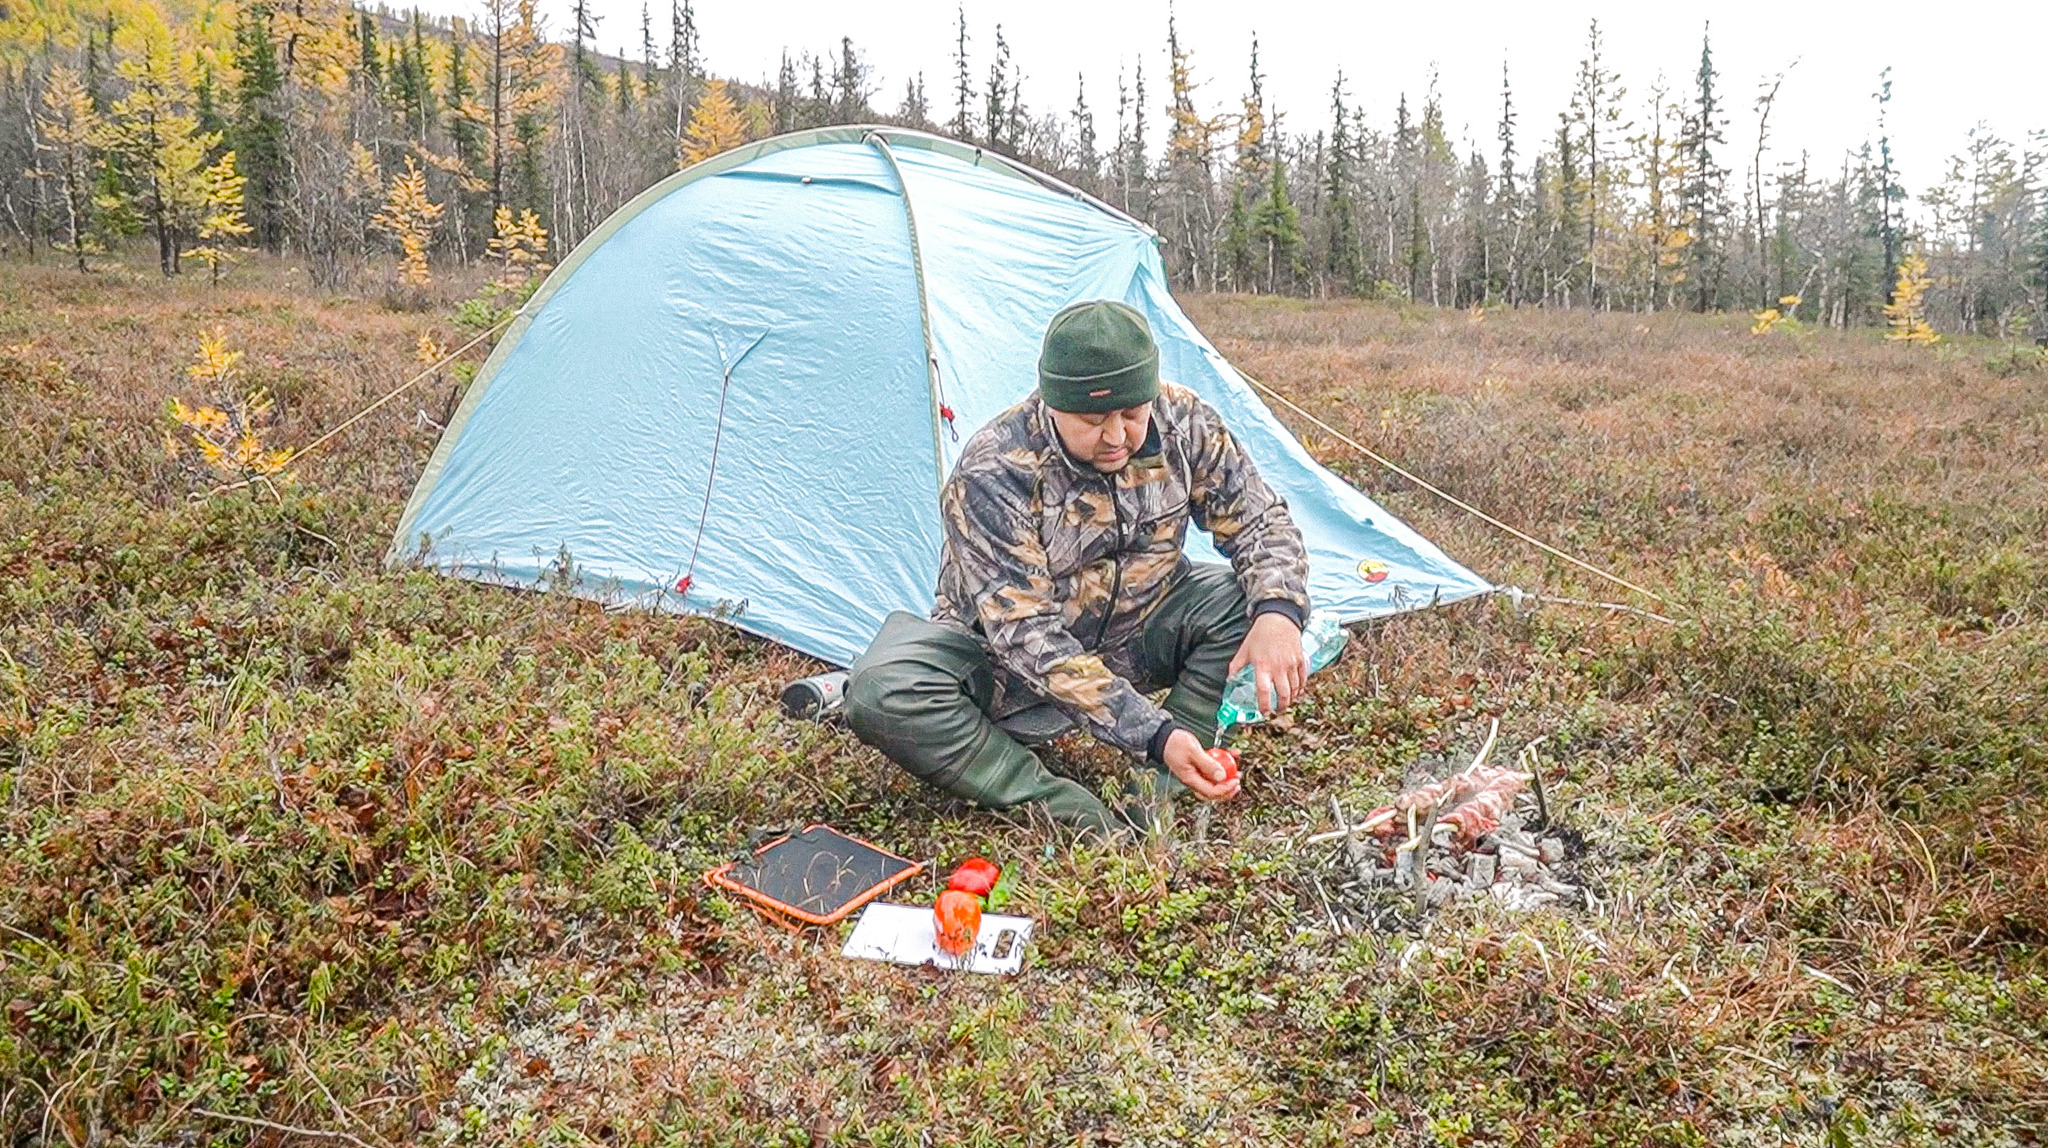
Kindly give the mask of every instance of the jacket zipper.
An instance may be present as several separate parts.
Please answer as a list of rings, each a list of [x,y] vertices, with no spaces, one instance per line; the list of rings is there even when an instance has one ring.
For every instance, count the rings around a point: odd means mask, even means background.
[[[1121,590],[1122,569],[1120,557],[1124,542],[1124,522],[1117,493],[1117,481],[1114,475],[1106,477],[1116,526],[1116,543],[1112,554],[1113,578],[1109,596],[1093,648],[1098,651],[1102,648]]]

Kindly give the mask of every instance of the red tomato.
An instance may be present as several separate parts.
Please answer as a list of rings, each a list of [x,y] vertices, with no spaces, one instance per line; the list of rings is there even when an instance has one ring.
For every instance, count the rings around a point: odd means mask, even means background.
[[[981,904],[978,897],[962,890],[948,889],[940,894],[934,907],[937,942],[940,950],[954,957],[962,957],[972,951],[977,937],[981,915]]]
[[[977,897],[987,897],[1000,878],[1000,869],[995,864],[981,857],[971,857],[960,863],[949,879],[947,888],[969,893]]]
[[[1223,747],[1217,747],[1207,751],[1211,757],[1223,767],[1225,782],[1239,778],[1241,757],[1237,751]]]

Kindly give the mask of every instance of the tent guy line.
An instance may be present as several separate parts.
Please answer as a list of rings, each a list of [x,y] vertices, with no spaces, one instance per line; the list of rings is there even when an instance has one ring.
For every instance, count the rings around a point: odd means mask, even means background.
[[[1353,449],[1458,508],[1515,537],[1599,577],[1664,605],[1671,605],[1667,599],[1639,585],[1565,552],[1494,517],[1423,479],[1333,427],[1270,386],[1233,366],[1240,378],[1279,402],[1298,415]]]
[[[353,425],[410,389],[485,340],[515,319],[521,311],[516,310],[503,317],[462,346],[452,351],[305,446],[293,451],[286,459],[278,473],[286,473],[301,459],[333,439]],[[215,488],[208,493],[215,495],[230,492],[253,484],[258,478],[249,478]]]

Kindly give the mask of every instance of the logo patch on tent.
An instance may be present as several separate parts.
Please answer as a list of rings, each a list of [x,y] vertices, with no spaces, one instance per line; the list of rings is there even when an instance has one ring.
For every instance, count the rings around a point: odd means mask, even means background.
[[[1358,569],[1359,574],[1363,580],[1369,583],[1378,583],[1385,580],[1388,576],[1390,571],[1388,565],[1383,561],[1376,559],[1366,559],[1360,562]]]

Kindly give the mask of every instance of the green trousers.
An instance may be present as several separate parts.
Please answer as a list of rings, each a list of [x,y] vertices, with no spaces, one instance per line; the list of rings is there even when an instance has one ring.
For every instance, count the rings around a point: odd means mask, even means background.
[[[1132,826],[1147,830],[1152,806],[1185,788],[1161,767],[1150,763],[1138,779],[1139,798],[1131,808],[1112,810],[1083,785],[1050,772],[1033,752],[996,725],[988,714],[997,688],[987,654],[973,637],[902,611],[892,613],[866,653],[850,669],[846,716],[855,734],[922,781],[987,807],[1005,809],[1036,803],[1057,820],[1108,836]],[[1167,593],[1128,651],[1136,668],[1132,684],[1142,692],[1169,689],[1164,707],[1177,723],[1211,746],[1217,734],[1215,717],[1229,664],[1250,628],[1246,598],[1232,570],[1221,565],[1197,564]]]

